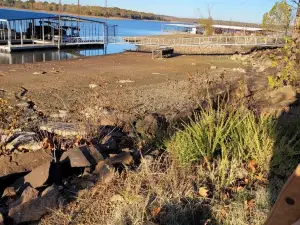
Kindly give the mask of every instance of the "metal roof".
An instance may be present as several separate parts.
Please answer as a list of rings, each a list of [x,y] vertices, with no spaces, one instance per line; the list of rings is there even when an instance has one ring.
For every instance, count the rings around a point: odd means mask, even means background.
[[[260,28],[246,27],[236,26],[220,25],[213,25],[214,28],[229,29],[233,30],[252,31],[261,31],[264,30]]]
[[[34,19],[46,19],[57,18],[60,16],[57,14],[45,13],[36,11],[22,10],[12,9],[4,8],[0,8],[0,20],[8,21]],[[100,23],[105,24],[105,22],[99,21],[95,19],[92,19],[80,17],[79,19],[85,21]],[[76,20],[79,18],[78,17],[67,15],[60,15],[66,19],[67,18],[70,20]]]
[[[0,8],[0,19],[3,20],[11,21],[16,20],[36,19],[47,18],[55,18],[59,16],[56,14],[45,13],[29,11],[27,10],[19,10],[3,8]]]
[[[191,28],[195,28],[199,27],[199,25],[193,24],[165,24],[165,26],[169,26],[180,27]]]

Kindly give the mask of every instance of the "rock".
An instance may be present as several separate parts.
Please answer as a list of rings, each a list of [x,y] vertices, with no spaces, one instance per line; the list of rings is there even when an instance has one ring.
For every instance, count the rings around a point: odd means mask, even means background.
[[[133,162],[133,158],[129,152],[122,152],[122,153],[110,158],[106,160],[106,163],[110,165],[116,165],[120,164],[127,165],[131,165]]]
[[[15,207],[21,204],[23,204],[33,199],[38,197],[39,192],[35,189],[30,186],[27,186],[25,190],[23,192],[20,198],[10,204],[9,203],[9,207],[10,209]]]
[[[38,167],[33,170],[22,179],[17,181],[17,183],[21,183],[19,182],[23,180],[23,184],[29,183],[33,188],[37,188],[43,186],[46,182],[48,180],[50,173],[49,175],[51,164],[52,163],[48,162]]]
[[[22,109],[25,109],[30,107],[30,105],[27,101],[23,101],[19,103],[16,105],[16,106]]]
[[[108,135],[104,137],[101,142],[101,147],[105,149],[107,151],[111,151],[109,150],[116,151],[117,149],[117,143],[115,139],[110,135]]]
[[[158,134],[165,131],[167,126],[167,124],[166,120],[164,116],[153,113],[153,114],[148,115],[142,120],[138,120],[136,124],[136,128],[137,132],[143,136],[153,137]]]
[[[31,132],[18,132],[11,137],[5,147],[6,149],[11,150],[15,149],[24,150],[24,149],[27,150],[34,151],[39,150],[42,148],[42,144],[39,140],[38,142],[38,137],[35,133]]]
[[[81,146],[76,148],[70,149],[62,154],[60,161],[62,162],[69,159],[71,167],[88,167],[94,165],[95,165],[100,161],[104,161],[104,158],[102,154],[93,146]]]
[[[93,173],[93,174],[97,176],[97,181],[106,184],[113,180],[115,174],[115,170],[113,166],[107,163],[103,162],[99,162],[96,167]]]
[[[74,148],[72,149],[67,150],[69,151],[64,152],[62,156],[61,157],[60,161],[62,162],[67,160],[71,161],[70,162],[71,167],[87,167],[91,166],[91,164],[80,149],[81,148]]]
[[[35,198],[29,201],[12,208],[9,211],[8,216],[12,218],[15,224],[16,224],[35,221],[39,220],[42,216],[58,208],[58,204],[59,192],[57,188],[52,188],[46,192],[43,196]]]
[[[10,156],[6,156],[0,157],[0,178],[11,174],[24,172],[33,170],[33,169],[38,167],[48,162],[52,162],[52,158],[49,154],[42,150],[39,150],[39,151],[24,153],[20,155],[18,154],[13,154],[9,157]]]
[[[211,66],[210,69],[217,69],[217,66]]]
[[[89,84],[89,88],[93,89],[99,86],[96,84]]]
[[[17,194],[14,188],[12,187],[7,187],[4,191],[2,197],[5,197],[14,198],[18,195]]]
[[[97,179],[91,180],[93,179],[83,178],[77,178],[71,182],[71,184],[76,186],[77,188],[82,190],[83,189],[87,189],[91,188],[95,186],[95,182],[93,181]]]
[[[40,126],[40,129],[47,132],[52,133],[59,135],[63,137],[85,136],[87,134],[86,129],[86,127],[82,127],[73,123],[54,122],[50,123],[48,123],[44,125]]]
[[[260,110],[265,114],[272,114],[277,113],[275,114],[279,116],[282,111],[287,107],[298,102],[296,92],[292,87],[288,86],[280,88],[270,91],[265,91],[260,93],[256,93],[254,97]]]

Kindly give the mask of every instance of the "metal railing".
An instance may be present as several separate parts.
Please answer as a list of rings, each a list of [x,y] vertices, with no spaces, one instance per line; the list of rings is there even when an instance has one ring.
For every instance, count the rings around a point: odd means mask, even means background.
[[[208,37],[204,37],[182,38],[171,38],[167,37],[165,38],[143,37],[108,37],[108,43],[115,44],[128,44],[148,46],[201,46],[210,45],[235,46],[233,45],[240,46],[283,46],[286,42],[285,38],[278,37],[256,36],[212,36]]]
[[[95,43],[104,44],[105,42],[105,40],[103,36],[93,36],[89,37],[63,37],[61,41],[61,43],[68,44],[68,43],[72,44],[76,44],[91,43]]]

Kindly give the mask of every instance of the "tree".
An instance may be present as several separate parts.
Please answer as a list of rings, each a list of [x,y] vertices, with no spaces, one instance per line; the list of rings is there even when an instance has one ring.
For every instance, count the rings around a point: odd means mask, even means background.
[[[279,1],[281,2],[276,2],[274,6],[272,8],[269,13],[264,14],[262,24],[262,28],[273,31],[284,31],[286,36],[287,35],[290,28],[291,23],[293,19],[292,14],[292,7],[284,0]]]
[[[214,23],[213,19],[211,15],[211,10],[212,12],[213,5],[207,5],[207,8],[208,18],[201,18],[199,21],[200,26],[204,27],[205,31],[204,35],[212,35],[214,32],[213,23]]]
[[[300,45],[300,1],[296,2],[295,0],[294,3],[296,3],[297,7],[297,9],[295,23],[293,34],[293,39],[295,39],[296,43],[298,43]],[[300,46],[299,47],[300,50]]]

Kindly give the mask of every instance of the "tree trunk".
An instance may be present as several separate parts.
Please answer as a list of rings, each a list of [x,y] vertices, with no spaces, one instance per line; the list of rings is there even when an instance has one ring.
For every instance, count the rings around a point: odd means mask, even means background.
[[[295,28],[294,27],[293,37],[298,45],[299,47],[300,37],[300,0],[298,3],[297,14],[296,12]]]

